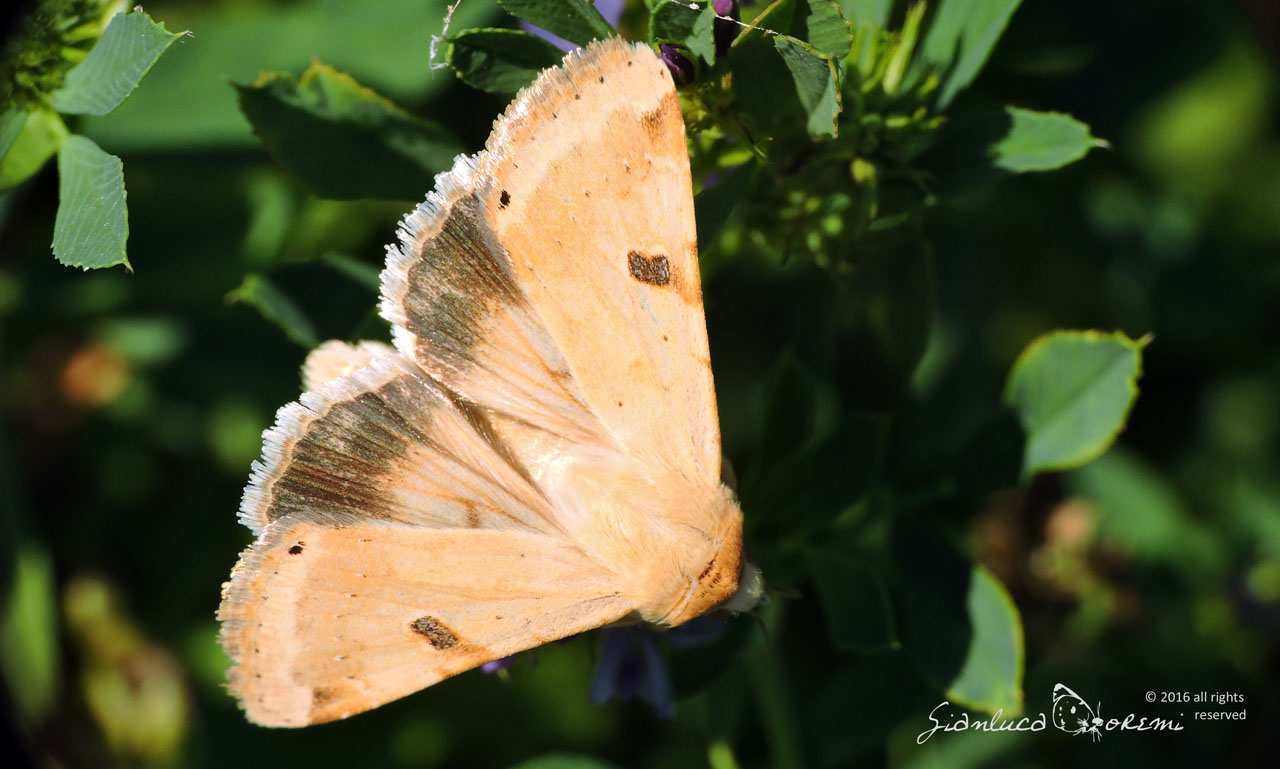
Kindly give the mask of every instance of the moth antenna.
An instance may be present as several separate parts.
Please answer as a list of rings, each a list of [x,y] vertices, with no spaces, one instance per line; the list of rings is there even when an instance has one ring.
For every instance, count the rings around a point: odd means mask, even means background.
[[[747,612],[757,624],[761,631],[764,641],[766,647],[771,647],[772,642],[770,631],[762,616],[753,608]]]
[[[783,588],[772,584],[765,580],[764,587],[767,594],[776,594],[778,597],[793,600],[801,598],[803,594],[797,588]]]

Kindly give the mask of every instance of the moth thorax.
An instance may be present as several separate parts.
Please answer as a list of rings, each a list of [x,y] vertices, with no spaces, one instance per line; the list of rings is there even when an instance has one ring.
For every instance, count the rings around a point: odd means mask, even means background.
[[[674,554],[679,565],[664,581],[669,586],[662,598],[642,608],[642,613],[649,622],[665,626],[676,626],[719,607],[742,610],[726,606],[735,602],[742,603],[741,592],[745,589],[753,593],[746,607],[754,606],[758,599],[760,589],[758,571],[754,566],[744,562],[742,554],[742,515],[728,489],[722,487],[715,503],[719,508],[715,517],[720,523],[718,530],[710,532],[692,531],[694,536],[685,542],[683,551]]]

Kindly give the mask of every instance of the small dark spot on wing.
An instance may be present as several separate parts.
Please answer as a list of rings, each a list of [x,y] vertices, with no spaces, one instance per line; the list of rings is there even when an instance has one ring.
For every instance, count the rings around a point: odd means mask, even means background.
[[[435,649],[446,649],[455,645],[458,641],[458,636],[449,628],[437,619],[430,616],[424,615],[410,623],[410,628],[413,632],[426,638]]]
[[[671,280],[670,263],[665,255],[647,256],[633,250],[628,253],[628,268],[633,278],[650,285],[664,286],[669,284]]]
[[[298,543],[290,547],[288,551],[290,555],[297,555],[303,553],[303,547],[305,543],[300,540]]]
[[[510,204],[511,196],[507,190],[502,190],[500,195],[499,204],[500,208],[504,209]]]
[[[315,687],[312,692],[313,706],[317,706],[322,705],[332,700],[335,696],[334,690],[328,687]]]

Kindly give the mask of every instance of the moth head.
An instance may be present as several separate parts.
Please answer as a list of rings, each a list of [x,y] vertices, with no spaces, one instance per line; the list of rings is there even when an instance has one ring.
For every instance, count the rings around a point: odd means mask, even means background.
[[[742,543],[742,514],[731,491],[722,486],[719,503],[725,506],[724,514],[720,518],[724,525],[711,539],[713,544],[701,569],[695,576],[691,574],[687,591],[662,620],[660,624],[675,626],[707,613],[736,613],[750,610],[760,603],[763,592],[763,580],[759,569],[745,558]]]

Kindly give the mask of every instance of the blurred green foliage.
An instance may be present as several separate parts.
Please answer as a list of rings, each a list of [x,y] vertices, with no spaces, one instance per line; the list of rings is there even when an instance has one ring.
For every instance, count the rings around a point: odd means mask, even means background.
[[[0,655],[4,711],[14,748],[36,766],[337,766],[729,767],[1264,765],[1275,758],[1280,620],[1280,149],[1276,97],[1280,31],[1254,0],[1048,4],[1007,1],[788,0],[744,6],[733,45],[720,45],[706,4],[631,1],[617,26],[625,37],[682,46],[707,314],[724,441],[745,511],[748,547],[775,591],[756,624],[739,617],[713,645],[667,651],[679,708],[669,723],[639,704],[588,704],[594,639],[541,648],[498,677],[469,673],[345,723],[292,732],[249,726],[222,687],[227,661],[216,641],[218,588],[250,535],[234,521],[237,500],[274,409],[298,395],[298,365],[315,339],[387,338],[375,309],[376,273],[399,218],[455,148],[478,149],[515,86],[532,78],[549,53],[495,4],[469,0],[456,10],[439,59],[460,70],[430,69],[430,39],[443,33],[444,0],[221,2],[149,4],[150,17],[194,33],[159,59],[139,89],[109,115],[68,116],[29,134],[0,119],[0,152],[27,141],[67,147],[68,129],[125,160],[131,273],[68,271],[49,258],[60,190],[56,174],[29,164],[0,199]],[[1099,745],[1060,732],[940,734],[916,743],[943,698],[986,712],[1048,712],[1054,683],[1065,682],[1110,716],[1191,713],[1142,699],[1145,691],[1229,691],[1244,694],[1245,721],[1186,721],[1182,733],[1108,733]],[[502,6],[576,40],[607,33],[583,5],[508,0]],[[30,98],[57,91],[103,29],[100,24],[48,67],[20,82]],[[314,156],[357,144],[370,174],[316,164]],[[1053,333],[1070,327],[1121,334]]]

